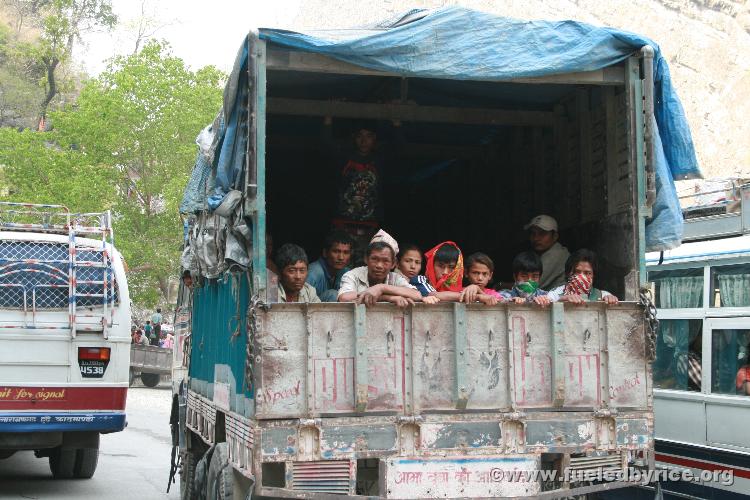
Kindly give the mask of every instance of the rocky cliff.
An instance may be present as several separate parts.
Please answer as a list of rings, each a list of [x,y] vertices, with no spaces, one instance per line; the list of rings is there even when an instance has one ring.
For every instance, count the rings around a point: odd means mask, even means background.
[[[308,0],[303,2],[300,14],[294,24],[299,27],[326,28],[366,25],[415,7],[432,8],[456,4],[505,16],[532,19],[573,19],[600,25],[606,25],[643,34],[658,42],[669,62],[675,85],[680,95],[690,123],[704,177],[750,176],[750,3],[744,0],[463,0],[458,2],[435,0],[337,0]]]

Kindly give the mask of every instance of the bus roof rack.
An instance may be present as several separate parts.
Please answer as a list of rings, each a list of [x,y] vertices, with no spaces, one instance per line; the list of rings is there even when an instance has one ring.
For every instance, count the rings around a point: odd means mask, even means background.
[[[728,193],[725,198],[717,202],[690,207],[683,209],[684,229],[683,241],[697,241],[722,237],[750,234],[750,183],[742,183],[734,181],[727,189],[699,193],[703,195],[721,193]]]
[[[105,238],[113,239],[111,215],[109,211],[98,213],[71,213],[69,209],[62,205],[21,203],[17,202],[0,202],[0,230],[38,232],[68,235],[72,233],[76,236],[91,235],[101,235]]]

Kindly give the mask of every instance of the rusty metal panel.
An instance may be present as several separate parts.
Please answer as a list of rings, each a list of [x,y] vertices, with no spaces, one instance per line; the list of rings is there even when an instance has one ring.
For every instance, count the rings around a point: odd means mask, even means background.
[[[645,448],[651,443],[652,439],[653,431],[648,419],[644,418],[636,419],[629,419],[624,418],[620,419],[616,419],[616,434],[617,444],[632,449],[640,449]]]
[[[541,489],[539,481],[530,479],[531,472],[539,468],[539,458],[534,456],[506,456],[467,457],[452,457],[423,459],[415,458],[392,458],[385,461],[383,479],[387,497],[398,499],[437,498],[454,498],[471,497],[475,498],[532,496],[538,494]]]
[[[510,307],[508,330],[510,334],[511,349],[513,361],[513,370],[511,374],[511,382],[514,395],[514,400],[518,408],[546,408],[552,406],[552,385],[553,381],[552,366],[552,322],[549,310],[541,310],[528,306]]]
[[[413,308],[411,315],[413,382],[413,395],[415,412],[424,409],[454,410],[456,406],[455,395],[456,379],[454,370],[455,362],[455,351],[453,327],[453,311],[451,306],[441,304],[430,308]]]
[[[616,408],[628,408],[645,409],[651,406],[650,395],[650,365],[646,360],[644,327],[642,312],[637,308],[620,308],[610,310],[604,309],[608,339],[609,357],[608,367],[609,371],[609,390],[610,406]]]
[[[484,306],[469,306],[466,311],[467,353],[465,360],[469,386],[468,390],[469,396],[467,408],[472,410],[483,409],[503,410],[510,409],[508,370],[508,343],[506,314],[503,308],[488,308]]]
[[[498,448],[502,447],[502,439],[500,421],[477,421],[441,423],[425,423],[420,426],[420,435],[422,447],[428,450],[433,449],[465,449],[489,447]]]
[[[489,410],[493,411],[566,410],[649,409],[649,369],[644,350],[644,323],[641,309],[632,303],[608,308],[603,303],[574,306],[558,304],[555,310],[524,305],[470,306],[447,304],[400,309],[384,304],[361,310],[362,327],[358,338],[355,331],[356,310],[352,304],[275,304],[263,316],[257,340],[255,377],[257,418],[307,418],[380,413],[408,415],[437,411]],[[357,380],[363,381],[359,406],[357,399]]]
[[[297,431],[296,427],[273,427],[269,428],[260,428],[260,437],[261,453],[263,457],[263,461],[284,461],[285,457],[290,456],[296,456],[297,452]]]
[[[545,451],[557,452],[564,451],[574,448],[580,450],[593,449],[596,445],[597,428],[595,419],[571,418],[565,419],[559,418],[552,420],[527,420],[526,425],[526,433],[527,449],[539,448]]]
[[[370,425],[334,425],[322,427],[320,438],[320,451],[321,457],[326,458],[340,457],[345,455],[352,456],[356,453],[361,457],[368,452],[388,451],[393,452],[397,451],[398,433],[395,424],[372,424]]]
[[[600,362],[600,317],[598,309],[590,309],[584,306],[566,308],[564,318],[564,363],[563,367],[564,381],[564,407],[587,408],[596,408],[600,406],[601,398]]]
[[[306,393],[308,389],[306,373],[307,317],[302,307],[292,306],[274,305],[268,313],[261,315],[259,332],[256,338],[256,410],[256,415],[260,418],[268,418],[304,415],[306,408]]]
[[[325,313],[313,314],[312,334],[313,344],[313,364],[312,381],[314,406],[312,414],[317,415],[325,414],[350,413],[357,411],[355,381],[357,363],[354,338],[354,318],[351,307],[337,307],[338,311],[330,309]],[[404,344],[406,340],[404,315],[399,310],[385,306],[375,306],[367,310],[364,337],[359,341],[366,356],[366,376],[360,378],[364,379],[367,399],[366,410],[371,411],[385,411],[402,412],[404,408],[404,395],[406,382],[404,370],[405,365]]]

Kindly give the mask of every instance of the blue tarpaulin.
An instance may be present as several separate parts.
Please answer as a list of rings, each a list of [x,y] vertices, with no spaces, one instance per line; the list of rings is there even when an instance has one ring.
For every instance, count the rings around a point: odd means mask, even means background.
[[[669,249],[681,244],[682,218],[673,180],[701,177],[690,132],[681,103],[672,85],[667,63],[655,42],[637,34],[606,27],[599,27],[575,21],[529,21],[506,18],[459,7],[450,7],[432,11],[411,11],[409,22],[399,22],[373,29],[320,31],[313,34],[263,28],[259,30],[260,38],[281,46],[324,55],[366,68],[412,77],[424,77],[445,79],[498,81],[601,69],[622,61],[647,44],[654,48],[654,104],[658,135],[656,156],[657,196],[653,217],[647,225],[646,241],[649,250]],[[213,209],[232,186],[228,182],[238,177],[241,163],[235,160],[244,153],[233,146],[240,141],[230,140],[231,144],[224,143],[212,165],[217,166],[215,192],[209,200],[208,206]],[[243,74],[247,63],[246,52],[240,50],[228,87],[238,94],[243,90],[235,78]],[[226,130],[236,134],[231,122],[242,99],[229,97],[225,91],[224,117],[228,122]]]

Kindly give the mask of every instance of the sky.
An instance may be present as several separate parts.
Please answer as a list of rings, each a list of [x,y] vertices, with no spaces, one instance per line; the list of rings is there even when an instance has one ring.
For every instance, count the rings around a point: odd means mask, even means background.
[[[111,32],[90,33],[85,36],[83,43],[78,46],[74,56],[88,74],[96,75],[106,68],[106,60],[114,56],[132,53],[134,49],[137,29],[137,20],[141,18],[142,4],[147,18],[157,30],[152,38],[166,40],[170,43],[174,55],[183,59],[191,68],[196,69],[211,64],[227,72],[231,69],[237,51],[244,37],[251,29],[259,27],[291,27],[300,9],[301,0],[134,0],[113,0],[113,7],[119,19],[117,28]]]

